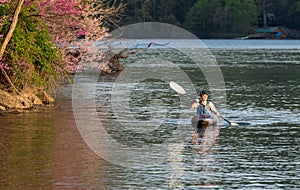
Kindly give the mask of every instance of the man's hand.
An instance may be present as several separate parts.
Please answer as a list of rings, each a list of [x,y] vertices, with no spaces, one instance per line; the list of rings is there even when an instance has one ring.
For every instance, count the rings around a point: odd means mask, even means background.
[[[195,99],[191,106],[190,105],[190,109],[196,109],[199,105],[199,99]]]

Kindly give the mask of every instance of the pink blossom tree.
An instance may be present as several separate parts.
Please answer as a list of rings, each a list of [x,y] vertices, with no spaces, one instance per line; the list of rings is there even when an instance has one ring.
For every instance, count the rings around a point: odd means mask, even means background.
[[[53,41],[61,50],[61,54],[63,62],[56,64],[56,67],[64,69],[65,71],[72,72],[76,67],[82,56],[93,43],[102,39],[108,36],[108,29],[105,23],[117,23],[121,18],[121,14],[125,6],[122,1],[110,0],[107,1],[103,0],[0,0],[0,6],[4,6],[7,4],[15,4],[16,8],[13,15],[0,15],[0,28],[9,21],[11,26],[7,34],[0,34],[1,49],[0,54],[0,68],[8,83],[16,89],[10,79],[10,76],[5,72],[10,68],[2,57],[5,52],[6,46],[9,42],[18,21],[19,14],[22,8],[29,7],[31,8],[32,15],[28,15],[31,17],[38,17],[42,18],[47,27]]]
[[[95,0],[47,0],[43,2],[38,2],[40,12],[40,16],[44,18],[53,39],[59,46],[61,48],[64,61],[68,70],[72,72],[76,67],[82,56],[92,44],[108,36],[108,28],[103,24],[110,22],[115,23],[119,21],[121,17],[120,14],[124,8],[124,4],[120,3],[116,6],[116,0],[107,2]]]

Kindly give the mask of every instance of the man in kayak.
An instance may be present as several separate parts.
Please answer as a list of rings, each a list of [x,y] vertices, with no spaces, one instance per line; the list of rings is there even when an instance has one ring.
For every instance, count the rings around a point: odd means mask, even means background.
[[[190,105],[190,109],[194,109],[197,108],[197,114],[214,114],[218,116],[220,115],[216,108],[215,107],[213,103],[207,100],[208,98],[208,93],[204,90],[203,89],[200,93],[200,100],[199,98],[195,99],[195,100],[191,106]]]
[[[217,115],[219,118],[219,113],[212,102],[208,101],[208,93],[204,90],[203,89],[200,93],[200,98],[197,98],[189,108],[193,109],[197,108],[197,115],[193,116],[192,121],[192,126],[197,128],[194,132],[193,136],[192,137],[192,143],[196,145],[200,143],[201,141],[204,146],[203,147],[211,146],[219,134],[218,120]]]

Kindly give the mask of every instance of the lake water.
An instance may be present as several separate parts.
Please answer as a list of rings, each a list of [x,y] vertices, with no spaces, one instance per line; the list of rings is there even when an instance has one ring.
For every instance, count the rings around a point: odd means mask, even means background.
[[[156,40],[155,42],[181,45],[185,49],[168,48],[158,45],[126,60],[127,70],[118,75],[110,76],[104,75],[99,76],[97,72],[81,73],[75,77],[75,87],[65,86],[59,90],[55,108],[36,112],[13,114],[5,113],[0,116],[0,189],[232,189],[300,189],[300,78],[300,40],[202,40],[209,50],[198,49],[193,40]],[[230,126],[224,120],[220,120],[219,127],[193,144],[191,140],[195,129],[191,125],[191,116],[196,112],[187,108],[203,87],[210,92],[210,97],[221,114],[231,122],[245,122],[251,125]],[[169,88],[168,81],[176,81],[185,88],[189,96],[179,95]],[[129,43],[144,47],[150,42],[146,40],[136,40]],[[220,132],[217,137],[215,131]]]

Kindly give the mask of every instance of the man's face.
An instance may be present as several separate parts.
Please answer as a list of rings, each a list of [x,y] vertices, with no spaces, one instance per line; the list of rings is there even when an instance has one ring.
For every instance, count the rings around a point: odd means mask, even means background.
[[[202,100],[205,101],[207,100],[208,96],[207,94],[203,94],[201,97]]]

